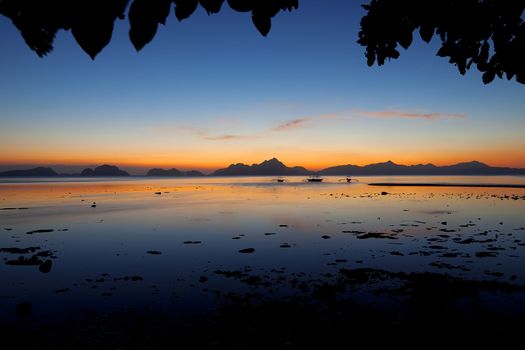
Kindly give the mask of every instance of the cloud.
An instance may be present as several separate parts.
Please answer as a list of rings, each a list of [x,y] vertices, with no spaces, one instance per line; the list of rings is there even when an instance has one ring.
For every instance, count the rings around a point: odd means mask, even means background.
[[[203,135],[199,135],[203,138],[207,140],[227,140],[242,139],[246,139],[255,138],[255,136],[249,135],[239,135],[229,134],[226,134],[222,135],[215,136]]]
[[[311,119],[307,117],[303,118],[300,118],[291,120],[281,124],[271,129],[273,131],[284,131],[292,129],[295,129],[304,125],[307,122]]]
[[[464,114],[460,114],[440,113],[436,112],[428,113],[422,113],[410,112],[395,110],[386,110],[384,111],[358,111],[358,113],[367,116],[371,117],[388,118],[394,118],[417,119],[435,120],[442,119],[455,119],[464,118],[467,116]]]

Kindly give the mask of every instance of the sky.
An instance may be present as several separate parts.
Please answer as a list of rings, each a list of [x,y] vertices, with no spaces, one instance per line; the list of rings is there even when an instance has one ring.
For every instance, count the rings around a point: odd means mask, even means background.
[[[54,52],[41,59],[26,46],[20,34],[7,18],[0,16],[0,170],[41,165],[75,168],[109,163],[137,173],[156,167],[209,171],[239,162],[250,164],[276,157],[289,166],[300,165],[315,170],[342,164],[361,165],[389,160],[403,164],[433,163],[439,165],[476,160],[496,166],[525,167],[525,86],[514,81],[496,79],[492,84],[483,85],[480,73],[474,68],[463,77],[445,58],[436,57],[437,39],[426,45],[418,37],[407,51],[400,48],[401,57],[382,66],[367,67],[363,48],[356,43],[360,19],[364,14],[360,1],[334,0],[301,0],[298,11],[280,13],[273,19],[270,34],[263,38],[252,25],[250,14],[233,12],[225,3],[220,13],[208,16],[201,7],[189,19],[179,22],[172,13],[150,44],[137,54],[128,38],[128,19],[117,21],[111,42],[93,61],[75,42],[70,32],[62,31],[57,35]]]

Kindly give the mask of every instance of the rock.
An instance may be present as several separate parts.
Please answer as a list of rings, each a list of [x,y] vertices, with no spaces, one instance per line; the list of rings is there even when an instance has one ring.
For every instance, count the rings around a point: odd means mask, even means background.
[[[39,271],[43,273],[49,273],[51,271],[52,265],[52,260],[49,259],[47,260],[39,266]]]
[[[3,252],[13,254],[24,254],[33,253],[36,251],[41,249],[40,247],[36,247],[20,248],[12,247],[14,248],[0,248],[0,252]]]
[[[162,252],[154,250],[147,251],[148,254],[154,255],[158,255],[162,254]]]
[[[391,255],[400,256],[404,256],[404,254],[398,251],[391,251],[390,253]]]
[[[208,281],[208,277],[204,276],[200,276],[199,281],[199,282],[203,283]]]
[[[329,239],[332,237],[328,235],[324,235],[320,237],[323,239]]]
[[[47,233],[52,232],[55,230],[53,229],[37,229],[39,230],[35,230],[26,232],[26,234],[43,233]]]
[[[199,244],[202,242],[200,241],[184,241],[183,244]]]
[[[496,257],[497,255],[497,253],[493,252],[477,252],[476,251],[475,256],[479,258],[490,257]]]
[[[97,202],[93,202],[91,206],[93,208],[95,208],[97,206],[96,203]]]
[[[161,195],[163,193],[159,192],[155,192],[156,195]]]
[[[10,260],[6,261],[7,266],[8,265],[23,266],[37,266],[42,264],[42,261],[35,256],[37,255],[34,255],[30,258],[26,258],[22,256],[15,260]]]
[[[291,246],[291,245],[287,243],[284,243],[279,246],[282,248],[290,248]]]
[[[255,249],[253,248],[244,248],[246,249],[242,249],[237,252],[241,253],[254,253],[255,251]]]
[[[382,190],[381,195],[388,195],[388,192],[383,191]]]
[[[383,239],[389,239],[393,240],[398,238],[395,237],[387,234],[388,233],[374,232],[367,232],[369,233],[358,235],[355,237],[358,239],[368,239],[372,238]]]

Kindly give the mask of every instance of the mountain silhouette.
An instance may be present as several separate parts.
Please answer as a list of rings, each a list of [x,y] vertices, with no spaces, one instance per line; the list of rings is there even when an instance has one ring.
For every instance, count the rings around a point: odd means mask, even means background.
[[[181,171],[175,168],[169,169],[167,170],[159,168],[152,168],[154,169],[150,169],[147,173],[147,176],[160,176],[171,177],[192,176],[203,176],[205,175],[201,172],[196,170],[185,171]]]
[[[431,164],[420,164],[407,166],[398,164],[391,161],[386,162],[371,164],[363,166],[350,165],[352,164],[330,167],[318,172],[322,175],[525,175],[525,169],[502,167],[492,167],[477,161],[465,162],[447,166],[438,166]]]
[[[288,167],[276,158],[272,158],[259,164],[248,165],[241,163],[232,164],[226,168],[216,170],[209,176],[281,176],[304,175],[344,176],[391,175],[525,175],[525,169],[521,168],[499,167],[493,167],[478,161],[465,162],[444,166],[437,166],[432,163],[412,165],[405,165],[397,164],[391,161],[360,166],[351,164],[329,167],[317,172],[311,171],[299,166],[293,167]],[[22,170],[12,170],[0,172],[0,176],[7,177],[56,177],[81,176],[86,177],[109,176],[131,176],[126,172],[113,165],[104,165],[93,168],[86,168],[79,174],[60,174],[48,167],[40,167]],[[198,170],[182,171],[175,168],[169,169],[154,168],[147,171],[147,176],[175,177],[186,176],[207,176]]]
[[[58,172],[57,174],[52,168],[44,167],[37,167],[35,168],[23,170],[13,170],[2,172],[0,172],[0,176],[19,177],[49,177],[58,176]]]
[[[116,166],[108,165],[104,164],[104,165],[99,166],[94,169],[88,168],[84,169],[81,173],[80,176],[118,176],[116,177],[125,176],[131,176],[127,172],[120,169]]]
[[[263,161],[262,163],[258,164],[247,165],[242,163],[232,164],[226,168],[217,170],[210,175],[214,176],[235,176],[258,175],[262,176],[265,175],[310,175],[312,172],[302,167],[288,167],[274,157],[272,159]]]

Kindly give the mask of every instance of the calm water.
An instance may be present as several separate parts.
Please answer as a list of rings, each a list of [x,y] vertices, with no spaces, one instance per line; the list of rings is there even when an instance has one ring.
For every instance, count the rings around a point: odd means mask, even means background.
[[[150,308],[181,313],[206,311],[229,293],[250,293],[270,297],[281,298],[303,294],[305,285],[332,278],[343,268],[371,267],[396,272],[432,271],[470,279],[489,280],[525,285],[525,189],[471,188],[383,188],[366,186],[370,182],[525,183],[524,177],[360,177],[358,183],[340,182],[341,177],[327,177],[324,183],[304,183],[304,177],[288,177],[285,183],[274,183],[271,177],[151,179],[147,178],[74,180],[70,179],[3,179],[0,188],[0,257],[5,263],[0,265],[0,318],[13,318],[15,304],[30,300],[36,317],[54,317],[87,309]],[[44,273],[38,263],[51,260],[51,271]],[[252,253],[239,253],[245,248],[254,248]]]

